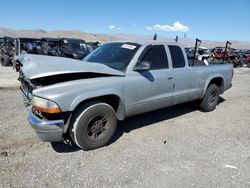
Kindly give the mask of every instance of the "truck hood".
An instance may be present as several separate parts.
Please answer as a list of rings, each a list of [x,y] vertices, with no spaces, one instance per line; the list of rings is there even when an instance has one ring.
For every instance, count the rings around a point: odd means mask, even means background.
[[[65,75],[81,73],[92,73],[115,76],[125,76],[125,73],[111,68],[102,64],[96,63],[85,62],[80,60],[76,60],[67,58],[37,55],[30,55],[24,54],[26,55],[19,55],[18,59],[22,65],[21,71],[25,76],[26,78],[31,79],[35,79],[44,77],[48,77],[58,75]]]

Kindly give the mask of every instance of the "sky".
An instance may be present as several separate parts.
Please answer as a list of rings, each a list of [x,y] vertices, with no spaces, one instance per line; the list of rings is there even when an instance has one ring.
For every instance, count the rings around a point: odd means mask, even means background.
[[[58,30],[79,30],[84,32],[108,34],[115,34],[119,33],[126,34],[133,34],[150,35],[156,33],[159,35],[174,37],[177,35],[182,38],[185,32],[188,38],[199,38],[203,40],[216,40],[220,41],[233,40],[250,41],[250,0],[211,0],[207,1],[203,0],[133,0],[43,0],[0,0],[0,27],[4,28],[19,29],[42,29],[47,31]]]

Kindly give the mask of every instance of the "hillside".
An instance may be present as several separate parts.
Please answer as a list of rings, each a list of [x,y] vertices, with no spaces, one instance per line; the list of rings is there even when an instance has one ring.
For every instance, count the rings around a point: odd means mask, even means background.
[[[98,34],[88,33],[80,31],[63,30],[47,31],[41,29],[35,30],[16,30],[12,29],[0,28],[0,37],[6,36],[17,37],[32,37],[36,38],[47,37],[57,37],[76,38],[85,39],[83,40],[95,42],[96,41],[105,42],[109,41],[126,40],[151,40],[153,36],[149,35],[143,35],[121,34]],[[219,46],[225,46],[225,41],[212,41],[200,39],[202,40],[202,46],[210,48],[212,47]],[[232,40],[232,48],[250,49],[250,42],[248,42]],[[179,38],[179,42],[183,44],[185,46],[193,46],[195,42],[195,39],[187,38],[189,39]],[[173,38],[164,36],[158,36],[158,40],[159,39],[166,41],[173,41]]]

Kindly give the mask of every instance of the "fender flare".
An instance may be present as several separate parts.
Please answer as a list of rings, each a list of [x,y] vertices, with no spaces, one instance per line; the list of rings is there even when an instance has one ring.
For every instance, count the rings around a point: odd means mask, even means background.
[[[202,97],[203,98],[211,81],[216,78],[218,78],[222,79],[222,83],[223,81],[222,85],[223,89],[222,87],[222,91],[224,91],[224,86],[225,80],[222,74],[212,74],[214,75],[210,75],[206,81],[205,84],[203,92]]]
[[[85,101],[93,99],[100,97],[104,97],[110,95],[114,95],[119,98],[119,103],[118,108],[116,112],[116,117],[117,115],[118,120],[122,120],[125,119],[126,113],[125,105],[124,100],[121,93],[118,92],[113,90],[95,90],[97,91],[89,92],[85,93],[78,96],[74,99],[70,106],[69,111],[74,111],[80,103],[84,102]]]

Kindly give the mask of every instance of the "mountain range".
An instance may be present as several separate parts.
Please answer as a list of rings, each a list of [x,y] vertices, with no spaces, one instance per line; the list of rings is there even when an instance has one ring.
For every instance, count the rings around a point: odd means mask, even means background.
[[[40,38],[44,37],[65,38],[77,38],[82,39],[86,41],[94,42],[98,41],[102,43],[104,42],[113,41],[135,41],[148,40],[152,40],[153,36],[154,35],[149,35],[127,34],[100,34],[88,33],[76,30],[64,30],[46,31],[41,29],[31,30],[17,30],[5,28],[0,28],[0,37],[6,36],[15,37],[19,37]],[[224,47],[226,43],[226,41],[216,41],[206,40],[200,39],[202,40],[202,42],[201,46],[209,48],[212,48],[218,46]],[[250,42],[248,41],[244,41],[230,40],[231,44],[232,43],[231,47],[233,48],[244,49],[250,49]],[[179,38],[178,42],[187,47],[188,46],[194,46],[195,42],[195,39],[191,38]],[[160,35],[159,37],[158,35],[158,40],[174,42],[174,38]]]

